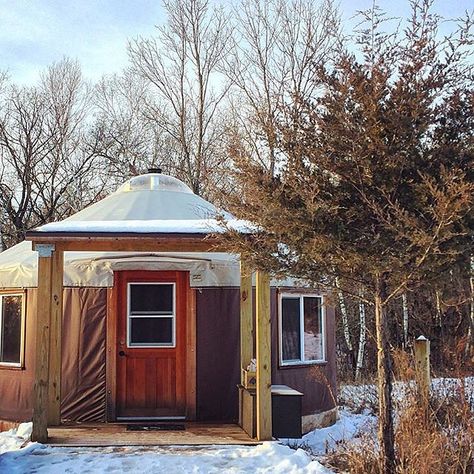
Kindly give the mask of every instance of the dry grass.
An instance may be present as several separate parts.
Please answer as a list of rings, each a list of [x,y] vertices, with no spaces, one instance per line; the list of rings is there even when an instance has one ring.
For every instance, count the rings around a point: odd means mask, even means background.
[[[463,382],[455,390],[452,385],[432,393],[428,404],[420,400],[415,383],[409,381],[414,374],[412,361],[403,355],[395,354],[395,372],[399,381],[407,381],[403,395],[396,404],[395,427],[395,436],[397,460],[396,473],[413,474],[463,474],[474,473],[474,441],[473,400],[468,398]],[[355,474],[381,473],[379,466],[378,451],[375,433],[372,433],[354,443],[349,441],[338,446],[327,458],[328,464],[338,472],[349,472]]]
[[[474,427],[472,421],[472,414],[466,408],[467,403],[460,398],[449,397],[451,399],[443,400],[432,399],[427,411],[416,399],[412,399],[400,415],[396,431],[396,443],[398,459],[398,472],[403,473],[435,474],[448,473],[472,473],[474,468],[473,448],[474,444]]]
[[[466,474],[474,472],[474,425],[467,401],[460,398],[451,397],[444,400],[432,399],[427,412],[417,399],[411,395],[409,399],[405,400],[404,407],[398,412],[396,427],[396,433],[397,473],[412,474]],[[382,473],[379,467],[377,445],[374,434],[361,437],[356,443],[347,442],[340,445],[327,456],[327,463],[338,472],[347,472],[358,474]]]

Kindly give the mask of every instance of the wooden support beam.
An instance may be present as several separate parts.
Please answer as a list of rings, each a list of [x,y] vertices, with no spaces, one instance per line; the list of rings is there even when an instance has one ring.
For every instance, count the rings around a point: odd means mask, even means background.
[[[56,248],[65,251],[119,251],[152,252],[216,252],[225,251],[225,249],[216,237],[210,236],[190,235],[182,236],[158,234],[158,235],[141,234],[129,235],[106,235],[102,234],[80,235],[46,235],[43,233],[30,234],[26,239],[32,241],[35,245],[42,244],[54,244]]]
[[[196,420],[197,401],[196,378],[197,363],[196,330],[196,289],[189,287],[188,292],[187,317],[186,326],[186,418],[188,421],[192,421]]]
[[[241,259],[240,266],[240,345],[241,385],[245,386],[244,374],[243,370],[245,370],[254,356],[254,326],[252,308],[252,271]],[[250,417],[253,425],[254,411],[252,406],[246,402],[241,388],[239,391],[239,424],[242,428],[246,420]]]
[[[271,331],[270,308],[270,280],[269,275],[257,270],[256,279],[256,348],[257,370],[256,402],[257,406],[257,441],[272,440],[272,429],[271,386]]]
[[[50,244],[49,249],[45,248],[39,253],[38,262],[38,279],[36,327],[36,359],[33,410],[33,425],[31,439],[42,443],[47,442],[48,434],[47,430],[48,414],[49,370],[50,348],[50,324],[51,302],[52,276],[52,250],[54,246]]]
[[[48,426],[55,426],[60,424],[61,416],[60,406],[61,402],[61,342],[62,324],[63,302],[63,268],[64,262],[62,250],[54,250],[52,257],[51,298],[50,344],[49,369],[49,391],[48,414]]]
[[[240,267],[240,337],[241,369],[246,369],[252,358],[254,358],[254,352],[253,348],[254,344],[254,328],[252,310],[252,272],[248,266],[243,262],[241,260]],[[243,385],[243,374],[241,370],[241,382]]]

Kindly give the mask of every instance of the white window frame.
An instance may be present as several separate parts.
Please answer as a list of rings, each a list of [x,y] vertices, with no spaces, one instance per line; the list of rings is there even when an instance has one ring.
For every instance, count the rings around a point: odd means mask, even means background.
[[[21,297],[21,311],[20,334],[20,360],[18,363],[14,362],[4,362],[0,360],[0,367],[13,368],[23,368],[24,364],[24,352],[25,330],[25,320],[26,298],[26,292],[11,292],[7,291],[5,292],[0,292],[0,353],[2,352],[1,345],[3,340],[3,336],[2,332],[3,328],[3,297],[8,296],[17,296]]]
[[[279,362],[280,366],[291,366],[312,365],[326,363],[327,361],[326,334],[326,316],[325,299],[323,295],[315,293],[301,293],[285,292],[279,294],[278,309],[278,326],[279,348]],[[304,298],[306,297],[319,298],[321,302],[321,325],[322,347],[322,359],[314,360],[304,360]],[[283,298],[299,299],[300,319],[300,337],[301,359],[295,360],[283,360],[283,345],[282,341],[283,337],[282,312],[282,302]]]
[[[127,348],[135,349],[158,348],[176,348],[176,282],[144,282],[136,281],[127,283]],[[140,314],[131,314],[131,289],[132,285],[152,285],[156,286],[160,285],[171,285],[173,289],[172,295],[173,301],[172,314],[157,312],[140,312]],[[156,343],[152,344],[148,343],[131,343],[130,339],[131,335],[131,319],[145,318],[172,318],[172,343]]]

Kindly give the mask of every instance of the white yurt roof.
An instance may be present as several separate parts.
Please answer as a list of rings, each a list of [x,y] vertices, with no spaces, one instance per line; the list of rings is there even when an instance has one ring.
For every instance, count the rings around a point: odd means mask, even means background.
[[[212,204],[193,193],[191,189],[181,181],[173,177],[159,173],[148,173],[130,179],[111,195],[60,222],[50,223],[37,228],[34,232],[61,233],[65,232],[72,233],[180,233],[204,233],[222,232],[223,228],[216,219],[219,215],[224,217],[229,225],[245,232],[249,224],[235,219],[229,214],[224,211],[220,211]]]
[[[222,228],[215,218],[219,211],[234,227],[248,232],[251,227],[249,223],[234,220],[230,214],[220,211],[210,203],[193,193],[189,187],[176,178],[158,173],[148,173],[131,179],[111,195],[62,221],[41,226],[35,232],[55,233],[70,232],[114,232],[195,233],[222,232]],[[190,272],[190,282],[192,287],[236,286],[240,285],[239,256],[226,253],[142,252],[64,252],[64,286],[71,287],[113,287],[113,272],[117,270],[181,270]],[[0,288],[25,288],[37,286],[37,273],[38,253],[32,250],[32,242],[24,241],[0,254]]]

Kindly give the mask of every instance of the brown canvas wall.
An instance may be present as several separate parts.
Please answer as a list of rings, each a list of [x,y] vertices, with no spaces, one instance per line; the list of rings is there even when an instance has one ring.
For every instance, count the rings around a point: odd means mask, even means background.
[[[83,288],[81,289],[69,289],[65,291],[62,346],[62,401],[61,406],[62,418],[80,421],[105,421],[105,359],[106,353],[105,346],[106,332],[107,290],[103,288]]]
[[[62,418],[86,421],[103,421],[105,417],[105,366],[106,302],[107,288],[67,288],[64,292],[62,392]],[[239,290],[235,288],[209,288],[197,291],[196,303],[197,323],[197,414],[198,420],[219,421],[233,421],[237,419],[238,409],[238,393],[236,387],[240,380],[239,313]],[[277,291],[272,289],[271,299],[272,327],[272,383],[288,385],[303,392],[303,415],[310,414],[335,406],[326,382],[335,389],[336,373],[334,355],[334,312],[329,308],[327,316],[327,345],[328,363],[319,367],[278,368]],[[0,369],[0,419],[18,421],[29,420],[32,414],[32,392],[34,377],[36,290],[28,290],[27,298],[25,366],[23,370]]]
[[[62,345],[62,418],[86,421],[99,421],[104,419],[105,409],[105,346],[106,288],[80,288],[72,289],[66,288],[64,292],[64,303]],[[31,420],[32,412],[32,392],[34,383],[36,312],[37,302],[35,289],[29,289],[27,293],[27,304],[25,346],[25,364],[22,370],[0,368],[0,419],[18,421]]]
[[[232,421],[238,418],[238,396],[237,385],[240,381],[240,348],[239,344],[240,320],[240,293],[238,289],[214,288],[197,290],[196,296],[197,332],[197,416],[198,420],[219,421]]]
[[[240,380],[240,340],[239,336],[240,326],[240,296],[239,289],[233,288],[198,289],[197,296],[197,407],[199,420],[236,421],[238,414],[238,393],[236,387]],[[271,289],[272,349],[272,383],[287,385],[300,391],[304,394],[302,406],[302,414],[307,415],[333,408],[335,404],[331,391],[336,397],[336,372],[334,348],[335,344],[334,309],[328,307],[326,322],[327,363],[315,366],[280,368],[278,358],[278,293],[276,289]]]
[[[22,369],[0,367],[0,419],[15,421],[25,421],[31,419],[32,413],[32,400],[31,395],[34,382],[35,342],[34,333],[35,335],[36,295],[36,290],[28,290],[26,293],[26,302],[25,341],[24,368]]]
[[[279,367],[278,326],[278,316],[277,312],[278,304],[278,291],[272,288],[271,300],[272,344],[272,383],[287,385],[303,393],[302,408],[302,415],[309,415],[321,411],[329,410],[335,406],[336,390],[335,334],[335,317],[334,308],[330,307],[326,309],[326,343],[327,363],[318,365],[295,367]]]

